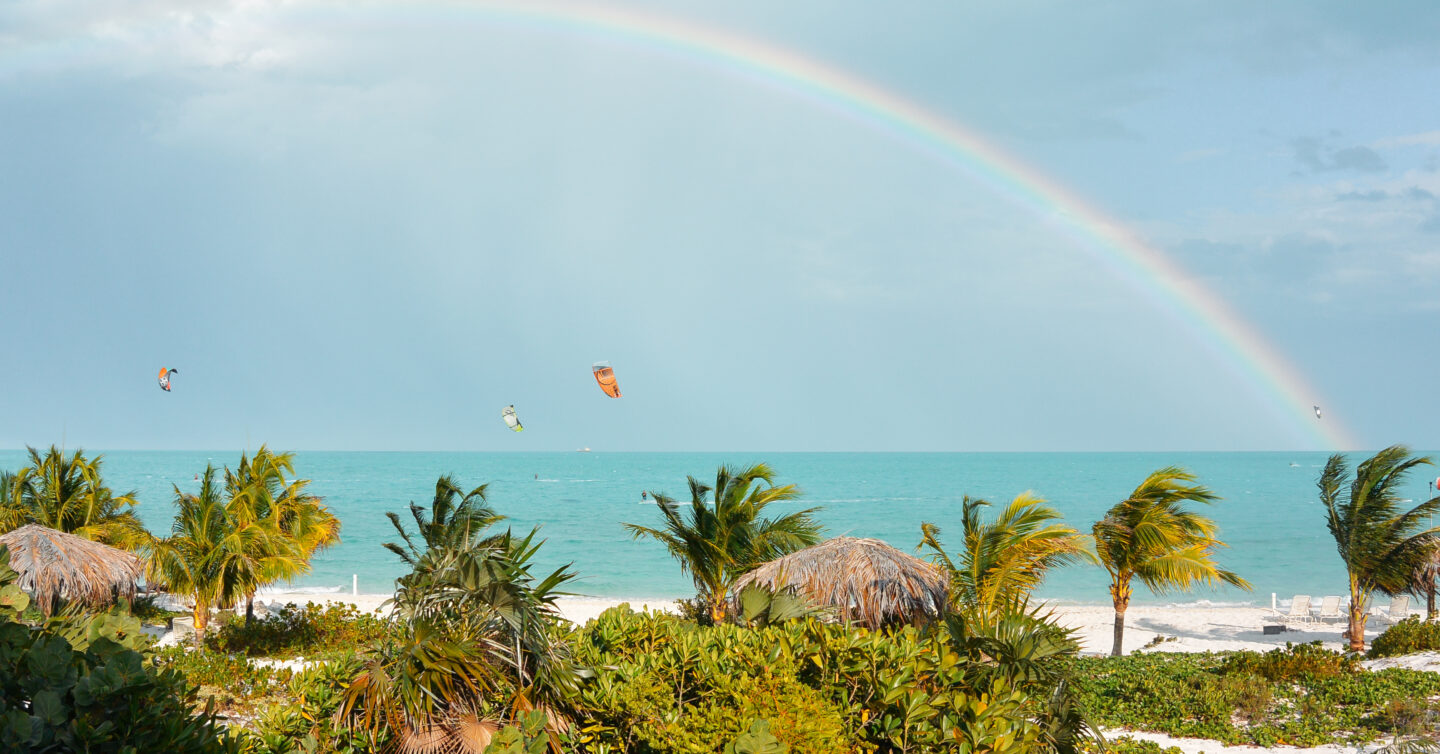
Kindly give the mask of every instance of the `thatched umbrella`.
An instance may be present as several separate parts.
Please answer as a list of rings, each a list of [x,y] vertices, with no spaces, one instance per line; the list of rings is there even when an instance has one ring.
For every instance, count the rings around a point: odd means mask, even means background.
[[[734,594],[753,583],[775,590],[791,586],[815,605],[832,607],[841,619],[877,628],[888,623],[917,621],[939,617],[947,605],[948,579],[941,569],[876,539],[840,537],[823,542],[769,562],[740,577],[734,585]]]
[[[140,560],[131,553],[60,531],[32,524],[0,535],[0,544],[8,548],[10,555],[9,566],[19,574],[18,585],[35,598],[44,614],[50,615],[61,598],[82,602],[97,607],[111,603],[119,596],[133,598],[142,569]]]

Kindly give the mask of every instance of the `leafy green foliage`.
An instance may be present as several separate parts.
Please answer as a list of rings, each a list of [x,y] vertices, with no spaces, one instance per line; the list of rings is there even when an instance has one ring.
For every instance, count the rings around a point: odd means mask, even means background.
[[[77,629],[89,639],[85,650],[76,650],[62,635],[7,620],[0,622],[0,750],[149,751],[221,752],[238,750],[209,708],[195,712],[196,692],[181,675],[168,669],[145,667],[143,655],[106,637],[105,630]],[[111,616],[100,616],[94,620],[104,622]]]
[[[718,742],[732,742],[756,720],[766,720],[770,734],[793,754],[858,750],[887,752],[954,751],[1030,752],[1046,750],[1049,690],[1043,682],[1011,684],[992,657],[977,661],[957,650],[945,633],[923,634],[912,627],[874,632],[806,619],[752,630],[730,624],[704,628],[669,615],[637,614],[624,606],[607,611],[574,636],[578,660],[595,670],[595,678],[578,691],[580,751],[713,751]],[[1056,665],[1069,661],[1057,655]]]
[[[547,717],[543,712],[536,710],[524,715],[517,726],[509,726],[497,732],[491,743],[485,750],[485,754],[546,754],[550,746],[550,737],[547,731]]]
[[[344,686],[363,669],[363,663],[353,654],[310,667],[293,675],[281,691],[288,701],[268,708],[256,718],[253,731],[247,736],[248,750],[254,754],[360,754],[388,749],[390,739],[388,730],[382,728],[374,738],[367,734],[353,732],[335,722],[335,713],[341,704]]]
[[[174,670],[202,689],[240,699],[253,699],[275,694],[292,676],[291,670],[254,663],[245,657],[211,651],[194,650],[173,646],[158,651],[153,660],[156,667]]]
[[[752,583],[745,586],[739,593],[740,615],[736,616],[740,623],[751,626],[762,627],[794,620],[821,616],[824,612],[812,606],[792,585],[775,591],[761,584]]]
[[[312,656],[319,653],[353,650],[371,645],[387,636],[396,626],[376,613],[365,613],[352,605],[341,603],[318,604],[311,602],[302,607],[287,604],[265,618],[248,622],[235,616],[227,617],[218,630],[206,637],[205,644],[211,651],[241,654],[254,657],[273,657]]]
[[[1440,623],[1422,620],[1416,616],[1411,616],[1386,629],[1380,636],[1375,639],[1368,654],[1369,657],[1385,657],[1440,650]]]
[[[1397,731],[1386,711],[1392,701],[1433,698],[1440,693],[1440,674],[1395,669],[1367,673],[1340,655],[1306,644],[1266,653],[1206,654],[1140,654],[1122,658],[1082,658],[1076,661],[1075,682],[1082,707],[1096,724],[1110,728],[1126,727],[1178,736],[1215,739],[1227,744],[1315,746],[1331,743],[1353,744],[1374,741]]]
[[[1228,675],[1249,675],[1258,676],[1268,681],[1280,683],[1294,683],[1309,679],[1326,679],[1356,672],[1358,668],[1357,660],[1352,656],[1323,648],[1320,641],[1302,644],[1287,643],[1286,648],[1278,648],[1262,653],[1251,651],[1242,651],[1231,654],[1223,660],[1220,666],[1221,672]]]
[[[769,721],[761,719],[753,721],[747,731],[741,734],[725,747],[725,754],[787,754],[788,748],[769,732]]]

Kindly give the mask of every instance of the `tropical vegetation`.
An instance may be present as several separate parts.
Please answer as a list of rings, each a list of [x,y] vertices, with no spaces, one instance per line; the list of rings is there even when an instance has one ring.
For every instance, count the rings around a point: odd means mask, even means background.
[[[123,549],[138,550],[148,539],[145,530],[133,508],[137,503],[134,492],[117,495],[104,484],[101,472],[103,456],[88,458],[79,449],[69,455],[53,445],[45,453],[28,446],[29,464],[13,474],[0,474],[0,533],[32,523]]]
[[[992,505],[987,501],[964,496],[962,507],[962,547],[952,558],[940,539],[941,529],[933,523],[922,523],[921,548],[928,548],[934,561],[945,569],[950,578],[950,602],[953,609],[968,608],[987,615],[1012,611],[1027,603],[1032,592],[1041,585],[1049,568],[1085,562],[1096,562],[1092,539],[1061,523],[1061,514],[1038,497],[1028,492],[1015,497],[991,522],[981,519],[981,510]]]
[[[91,615],[71,610],[37,625],[22,621],[29,598],[15,586],[16,573],[8,566],[8,553],[0,547],[0,747],[7,751],[142,751],[239,752],[238,742],[229,736],[212,708],[196,709],[196,689],[180,673],[148,665],[144,651],[146,644],[138,621],[121,610]]]
[[[392,604],[396,629],[362,655],[360,669],[347,683],[333,716],[344,726],[375,744],[392,735],[401,748],[423,746],[468,746],[478,751],[503,722],[522,722],[526,714],[539,709],[555,716],[548,735],[558,736],[564,725],[557,712],[578,686],[582,670],[571,660],[569,647],[558,638],[555,599],[574,575],[564,566],[541,578],[532,574],[533,560],[541,545],[534,530],[525,536],[503,535],[481,538],[484,528],[500,518],[482,505],[484,486],[463,497],[450,477],[440,477],[430,513],[411,503],[423,550],[392,513],[387,514],[406,544],[386,546],[413,569],[399,580]]]
[[[247,621],[253,619],[253,596],[259,588],[277,581],[287,581],[309,572],[311,559],[315,553],[339,541],[340,522],[317,497],[308,493],[309,480],[286,478],[294,474],[292,453],[275,453],[262,445],[251,458],[243,454],[236,470],[225,472],[226,502],[225,513],[235,530],[245,534],[233,540],[232,563],[238,590],[245,600]],[[228,600],[220,606],[230,606]]]
[[[729,594],[734,580],[760,564],[819,542],[820,527],[813,515],[819,508],[807,508],[771,518],[764,517],[768,506],[798,499],[802,493],[794,484],[774,485],[774,471],[765,463],[743,468],[722,465],[717,471],[714,486],[706,485],[692,476],[687,479],[691,499],[686,510],[673,498],[661,492],[650,492],[663,519],[660,527],[624,524],[635,538],[650,538],[662,543],[693,580],[706,618],[717,625],[726,619]]]
[[[1097,557],[1111,577],[1110,592],[1115,612],[1112,656],[1122,655],[1125,614],[1132,597],[1133,581],[1138,580],[1156,595],[1188,590],[1198,585],[1223,583],[1249,590],[1249,583],[1237,574],[1219,567],[1213,559],[1214,550],[1224,545],[1217,537],[1218,529],[1212,520],[1187,509],[1186,503],[1211,503],[1219,498],[1207,488],[1195,483],[1195,476],[1173,465],[1152,472],[1129,496],[1112,507],[1092,528]]]
[[[660,526],[626,525],[632,536],[660,540],[695,582],[700,611],[691,618],[614,608],[582,628],[561,621],[555,602],[576,576],[568,567],[538,571],[539,532],[500,531],[484,485],[468,489],[450,475],[438,478],[430,501],[388,516],[400,539],[385,546],[408,567],[386,609],[373,614],[338,605],[281,608],[264,617],[210,619],[211,607],[237,605],[263,583],[303,571],[313,553],[335,539],[338,523],[294,474],[290,456],[263,448],[232,471],[207,468],[196,492],[173,491],[177,516],[169,534],[143,542],[151,580],[193,600],[198,645],[152,651],[137,615],[158,615],[153,607],[124,604],[102,613],[78,602],[42,616],[0,567],[0,748],[115,749],[122,736],[154,750],[283,752],[457,751],[502,753],[720,751],[737,754],[828,752],[1092,752],[1153,754],[1167,750],[1144,741],[1102,739],[1100,728],[1128,728],[1256,745],[1387,742],[1417,750],[1439,734],[1440,674],[1401,670],[1365,671],[1356,657],[1304,644],[1267,652],[1081,658],[1075,636],[1031,602],[1052,567],[1100,561],[1127,605],[1133,579],[1160,593],[1206,583],[1245,584],[1212,560],[1220,543],[1213,522],[1186,509],[1216,498],[1182,469],[1159,469],[1083,536],[1042,499],[1026,493],[1002,507],[965,497],[956,548],[948,551],[938,526],[923,524],[920,544],[936,565],[899,553],[930,576],[942,614],[921,620],[863,622],[812,602],[813,581],[758,578],[797,557],[858,549],[873,540],[819,540],[812,509],[766,516],[768,504],[797,499],[793,485],[775,485],[768,467],[720,468],[714,487],[692,480],[689,509],[659,494]],[[1321,483],[1357,543],[1385,541],[1357,535],[1394,494],[1409,457],[1402,452],[1357,474],[1358,483],[1328,465]],[[1375,592],[1415,590],[1421,566],[1434,556],[1434,535],[1410,526],[1393,568],[1371,568]],[[1372,657],[1440,648],[1435,624],[1412,618],[1391,627],[1373,643]],[[63,477],[104,489],[98,474],[86,481],[74,456],[57,456]],[[1,500],[19,500],[20,474],[0,479]],[[1391,530],[1424,514],[1394,507]],[[1124,609],[1117,601],[1117,650]],[[269,661],[301,660],[296,670]]]
[[[1428,457],[1412,456],[1406,447],[1394,444],[1361,463],[1351,475],[1344,455],[1331,455],[1318,481],[1320,500],[1325,509],[1327,525],[1347,570],[1349,584],[1348,637],[1351,651],[1363,652],[1365,643],[1364,633],[1371,596],[1376,593],[1394,595],[1413,589],[1417,571],[1434,555],[1440,528],[1429,528],[1426,521],[1440,510],[1440,495],[1407,509],[1400,489],[1407,474],[1416,467],[1432,463]]]

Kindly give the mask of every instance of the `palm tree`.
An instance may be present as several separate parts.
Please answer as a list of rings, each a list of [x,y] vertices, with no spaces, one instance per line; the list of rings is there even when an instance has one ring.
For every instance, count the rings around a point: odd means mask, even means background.
[[[86,459],[80,449],[68,456],[53,445],[43,456],[37,449],[29,446],[30,465],[21,469],[9,482],[10,492],[0,521],[10,528],[27,523],[34,523],[122,549],[137,550],[148,540],[148,535],[138,517],[130,508],[136,505],[135,492],[117,496],[103,483],[101,474],[102,456]]]
[[[1349,575],[1350,600],[1348,636],[1351,650],[1358,652],[1364,650],[1364,630],[1370,597],[1375,592],[1391,596],[1407,590],[1416,569],[1435,547],[1440,528],[1426,528],[1425,520],[1440,510],[1440,497],[1435,497],[1405,512],[1401,505],[1401,486],[1406,475],[1416,466],[1431,463],[1428,457],[1411,456],[1408,448],[1395,444],[1358,465],[1352,481],[1343,454],[1331,455],[1319,479],[1320,498],[1327,511],[1327,524]]]
[[[246,550],[237,554],[246,607],[246,621],[252,621],[254,592],[266,584],[294,578],[309,571],[314,553],[339,541],[339,520],[314,496],[305,491],[310,480],[287,480],[286,476],[294,474],[292,453],[275,453],[262,445],[252,458],[243,455],[235,472],[226,471],[227,515],[236,528],[253,527],[253,536],[246,540]]]
[[[233,526],[226,513],[223,492],[217,478],[217,470],[207,465],[198,494],[183,493],[175,487],[175,501],[178,509],[170,536],[163,539],[153,538],[147,546],[146,578],[151,583],[193,599],[193,613],[197,644],[202,641],[208,626],[211,608],[232,601],[242,594],[242,588],[239,553],[244,551],[256,532]]]
[[[26,521],[25,510],[20,506],[18,498],[18,487],[15,483],[16,476],[13,472],[0,470],[0,532],[6,532],[25,525]]]
[[[930,547],[933,561],[945,568],[950,577],[951,604],[956,608],[967,608],[987,614],[1011,609],[1027,600],[1032,591],[1039,586],[1050,568],[1085,561],[1096,563],[1092,538],[1058,522],[1063,517],[1040,498],[1027,491],[1013,499],[992,522],[983,522],[979,512],[992,504],[984,500],[965,497],[963,501],[963,547],[952,560],[939,539],[940,528],[930,523],[922,523],[922,547]]]
[[[797,499],[801,493],[795,485],[774,486],[772,469],[764,463],[745,468],[719,467],[713,488],[689,476],[688,480],[691,496],[688,521],[682,514],[679,503],[662,493],[651,493],[664,519],[662,529],[633,524],[624,524],[634,538],[649,537],[661,542],[694,580],[699,599],[706,605],[710,619],[718,624],[725,620],[728,590],[737,577],[767,561],[819,542],[820,526],[812,516],[819,508],[806,509],[775,518],[761,518],[766,508],[773,503]],[[713,503],[706,502],[706,495],[713,492]]]
[[[1121,656],[1125,612],[1130,602],[1133,580],[1138,579],[1155,594],[1161,595],[1174,590],[1187,591],[1199,584],[1217,585],[1221,582],[1249,590],[1250,584],[1235,573],[1220,568],[1212,559],[1214,550],[1225,545],[1216,536],[1218,528],[1212,520],[1183,508],[1187,502],[1211,503],[1219,498],[1204,486],[1193,484],[1195,476],[1173,465],[1153,472],[1125,499],[1116,504],[1092,529],[1098,558],[1111,576],[1110,592],[1115,610],[1113,656]]]
[[[482,484],[466,494],[450,474],[438,477],[429,511],[412,501],[408,507],[417,525],[417,535],[425,547],[418,547],[396,513],[387,511],[386,515],[403,540],[404,545],[386,542],[383,546],[398,556],[413,569],[427,550],[469,546],[475,543],[480,534],[504,517],[485,504],[487,485]]]
[[[398,579],[393,618],[405,624],[394,640],[370,655],[366,669],[347,686],[336,718],[373,735],[387,727],[398,735],[403,749],[419,750],[421,742],[435,750],[482,752],[497,724],[481,718],[482,699],[509,693],[512,718],[541,707],[550,714],[578,687],[579,671],[557,629],[559,587],[576,577],[565,565],[538,581],[529,571],[540,546],[534,530],[520,539],[509,534],[477,541],[470,527],[434,528],[434,521],[420,515],[422,533],[430,532],[429,546],[421,552],[406,535],[410,550],[392,545],[391,550],[413,561],[412,572]],[[454,510],[442,502],[437,508],[439,521],[451,521]],[[475,520],[496,518],[492,512]]]
[[[1427,556],[1422,557],[1412,573],[1412,580],[1408,591],[1414,596],[1426,599],[1427,605],[1426,612],[1428,620],[1433,621],[1437,619],[1436,592],[1440,584],[1440,542],[1436,542],[1437,546],[1432,548]]]

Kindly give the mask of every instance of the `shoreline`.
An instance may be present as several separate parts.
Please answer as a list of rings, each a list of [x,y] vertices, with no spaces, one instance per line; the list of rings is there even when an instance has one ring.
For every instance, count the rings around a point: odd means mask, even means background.
[[[1321,642],[1326,648],[1344,650],[1344,622],[1291,624],[1282,633],[1264,634],[1264,626],[1282,625],[1281,616],[1267,607],[1201,602],[1131,606],[1127,612],[1123,647],[1127,654],[1139,650],[1165,652],[1216,652],[1245,650],[1266,651],[1294,643]],[[1108,654],[1113,644],[1114,609],[1109,605],[1082,604],[1041,601],[1039,605],[1054,612],[1060,623],[1075,630],[1084,654]],[[612,607],[628,603],[635,611],[676,612],[673,598],[566,596],[555,600],[561,617],[580,626]],[[351,604],[365,612],[378,611],[391,594],[356,594],[273,591],[257,594],[257,604],[263,604],[267,610],[288,603],[302,606],[308,602]],[[1388,624],[1372,618],[1366,627],[1367,642],[1380,634]]]

